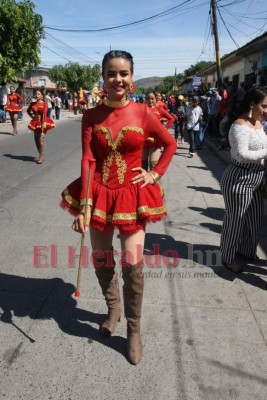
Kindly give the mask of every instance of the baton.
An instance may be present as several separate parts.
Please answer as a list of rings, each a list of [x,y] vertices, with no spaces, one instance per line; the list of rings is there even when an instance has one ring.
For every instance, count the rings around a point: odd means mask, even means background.
[[[75,294],[75,297],[80,297],[80,284],[81,280],[82,260],[82,251],[84,243],[85,235],[85,233],[82,233],[80,248],[79,263],[77,277],[77,282]],[[92,169],[89,169],[87,184],[86,193],[86,199],[84,217],[84,221],[85,221],[87,214],[88,206],[88,202],[89,192],[91,181]]]

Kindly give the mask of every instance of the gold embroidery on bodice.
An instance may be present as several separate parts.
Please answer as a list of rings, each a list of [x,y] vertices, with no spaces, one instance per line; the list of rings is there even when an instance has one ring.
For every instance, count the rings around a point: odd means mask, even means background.
[[[94,129],[94,133],[101,131],[105,133],[108,144],[108,146],[112,149],[105,160],[104,159],[102,170],[103,175],[102,180],[103,183],[107,183],[108,178],[110,170],[110,166],[112,165],[113,158],[115,158],[116,164],[118,168],[117,172],[119,184],[123,184],[124,180],[124,176],[127,169],[127,163],[123,160],[121,155],[117,148],[121,143],[121,141],[127,131],[137,132],[143,135],[144,133],[143,129],[138,127],[130,126],[126,126],[122,128],[114,142],[111,133],[107,127],[103,126],[99,126]]]

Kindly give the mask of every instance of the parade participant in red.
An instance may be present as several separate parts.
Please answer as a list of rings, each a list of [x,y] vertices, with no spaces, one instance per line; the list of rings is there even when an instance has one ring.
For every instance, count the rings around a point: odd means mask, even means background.
[[[81,177],[68,186],[62,194],[64,205],[77,215],[73,224],[73,230],[84,234],[90,224],[90,235],[96,274],[108,307],[108,318],[99,329],[101,334],[112,334],[121,315],[121,306],[118,283],[118,277],[115,271],[115,261],[110,255],[115,227],[119,229],[122,253],[126,256],[121,261],[122,267],[124,310],[127,321],[127,349],[129,361],[136,365],[142,358],[142,345],[140,333],[140,325],[144,280],[142,271],[145,228],[147,222],[154,222],[163,218],[166,214],[162,199],[161,188],[156,182],[165,172],[176,149],[176,143],[166,129],[146,105],[133,102],[127,99],[132,80],[133,70],[133,60],[131,54],[124,51],[111,51],[104,56],[102,64],[102,75],[108,94],[106,101],[99,106],[86,111],[82,123],[82,142],[83,154],[81,168]],[[157,166],[149,173],[141,167],[142,150],[146,137],[152,137],[161,143],[163,151]],[[85,216],[85,207],[88,177],[93,177],[89,188],[88,211]]]
[[[154,138],[149,138],[145,141],[142,157],[142,167],[147,170],[148,168],[152,170],[157,164],[160,157],[161,148],[161,144],[155,142]],[[156,106],[156,96],[155,92],[151,91],[146,93],[146,102],[149,107],[157,117],[160,121],[167,129],[171,127],[174,122],[174,117],[163,108],[159,106]]]
[[[160,107],[166,110],[167,112],[168,110],[168,108],[166,104],[163,100],[161,93],[156,93],[156,107]]]
[[[80,91],[80,95],[79,93],[80,99],[79,101],[81,113],[84,114],[87,109],[88,105],[88,97],[86,91],[81,88]]]
[[[35,94],[36,102],[32,102],[28,108],[27,111],[28,114],[32,119],[28,126],[28,128],[34,132],[34,137],[36,146],[39,153],[39,157],[37,161],[36,160],[37,164],[42,164],[44,161],[44,152],[45,138],[47,131],[52,129],[56,126],[53,120],[47,117],[47,113],[48,107],[46,102],[44,102],[44,94],[38,89]]]
[[[23,103],[23,99],[19,94],[15,92],[15,88],[14,86],[10,86],[10,94],[8,95],[7,102],[5,109],[6,112],[9,112],[12,125],[13,129],[13,131],[12,135],[14,136],[18,134],[17,127],[18,114],[22,111],[22,107],[21,104]]]

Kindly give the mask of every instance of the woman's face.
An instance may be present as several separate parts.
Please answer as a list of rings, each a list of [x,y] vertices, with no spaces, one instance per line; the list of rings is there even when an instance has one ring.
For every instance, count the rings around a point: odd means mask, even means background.
[[[105,87],[108,93],[108,98],[111,100],[120,100],[126,97],[130,89],[132,78],[131,66],[130,61],[122,58],[114,58],[109,60],[106,64],[103,72],[103,76]]]
[[[15,93],[15,89],[12,85],[10,88],[10,90],[11,94]]]
[[[156,96],[156,101],[161,101],[162,99],[162,97],[160,93],[157,93]]]
[[[43,94],[39,91],[37,90],[35,94],[35,97],[37,101],[39,100],[43,100]]]
[[[156,98],[154,94],[155,93],[150,93],[146,96],[146,100],[149,107],[152,108],[154,105],[155,107],[156,102]]]
[[[252,102],[252,107],[253,105],[252,112],[252,116],[254,120],[266,119],[267,117],[267,96],[266,96],[263,101],[257,104]]]

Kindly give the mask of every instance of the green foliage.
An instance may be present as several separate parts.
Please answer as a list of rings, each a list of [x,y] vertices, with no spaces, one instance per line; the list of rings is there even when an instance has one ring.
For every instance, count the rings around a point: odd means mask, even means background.
[[[163,83],[155,87],[155,91],[161,93],[171,95],[169,94],[174,94],[178,91],[174,88],[178,87],[180,82],[184,79],[184,74],[182,73],[180,73],[173,76],[168,76],[163,79]]]
[[[78,63],[69,63],[64,66],[62,65],[56,65],[50,69],[49,74],[49,78],[59,87],[66,86],[70,90],[74,91],[78,91],[81,87],[85,89],[92,89],[101,76],[101,71],[99,63],[93,66],[81,65]]]
[[[184,72],[185,77],[189,77],[190,76],[195,75],[199,72],[205,68],[206,68],[214,64],[214,62],[212,61],[200,61],[193,65],[192,65],[187,69]]]
[[[0,40],[0,77],[2,81],[11,81],[16,80],[16,72],[24,72],[26,66],[29,68],[37,67],[40,62],[40,41],[44,36],[44,28],[42,18],[42,16],[34,12],[35,6],[30,0],[24,0],[18,3],[14,0],[2,0],[0,3],[0,38],[4,38],[4,40]]]

